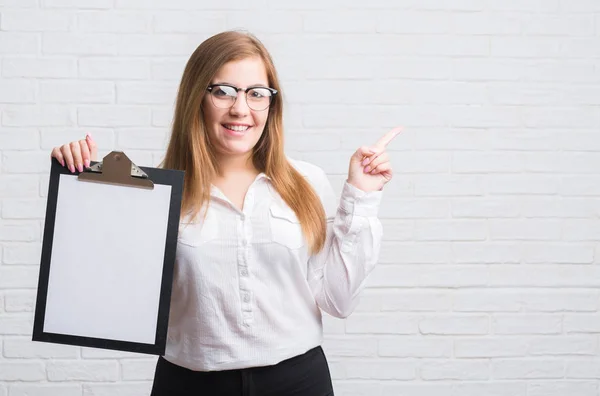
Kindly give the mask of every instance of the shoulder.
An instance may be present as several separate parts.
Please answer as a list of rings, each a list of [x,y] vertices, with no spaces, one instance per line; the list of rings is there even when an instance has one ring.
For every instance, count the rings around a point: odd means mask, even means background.
[[[295,159],[287,157],[290,164],[314,186],[320,189],[323,187],[323,184],[328,182],[327,176],[323,169],[318,166],[308,162]]]

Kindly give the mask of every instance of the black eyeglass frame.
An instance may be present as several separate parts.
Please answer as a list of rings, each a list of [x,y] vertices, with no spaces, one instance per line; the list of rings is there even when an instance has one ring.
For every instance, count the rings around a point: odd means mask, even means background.
[[[249,104],[248,103],[247,93],[250,90],[258,88],[265,89],[271,92],[271,95],[269,101],[269,105],[264,108],[265,109],[257,110],[253,109],[255,111],[261,111],[265,110],[270,107],[273,102],[273,98],[277,95],[278,91],[272,88],[260,85],[251,86],[246,88],[241,88],[228,84],[212,84],[207,87],[207,91],[212,93],[213,89],[216,87],[225,86],[233,89],[237,92],[243,91],[246,101],[247,105],[252,109]],[[237,99],[237,95],[232,104],[229,108],[233,107]],[[212,102],[212,97],[211,100]]]

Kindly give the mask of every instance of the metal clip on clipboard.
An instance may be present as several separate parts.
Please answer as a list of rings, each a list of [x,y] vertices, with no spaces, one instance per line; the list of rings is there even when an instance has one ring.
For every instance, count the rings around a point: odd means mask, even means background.
[[[103,183],[149,189],[154,189],[154,183],[148,177],[148,175],[137,166],[121,151],[112,151],[104,157],[102,161],[95,164],[88,168],[83,172],[79,174],[78,179],[84,181]]]

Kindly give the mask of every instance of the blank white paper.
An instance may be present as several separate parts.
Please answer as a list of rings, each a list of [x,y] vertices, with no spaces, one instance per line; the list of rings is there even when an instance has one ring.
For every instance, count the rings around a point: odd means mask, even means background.
[[[81,181],[74,176],[60,175],[44,324],[44,332],[150,344],[155,342],[171,191],[171,186],[155,184],[154,190]]]

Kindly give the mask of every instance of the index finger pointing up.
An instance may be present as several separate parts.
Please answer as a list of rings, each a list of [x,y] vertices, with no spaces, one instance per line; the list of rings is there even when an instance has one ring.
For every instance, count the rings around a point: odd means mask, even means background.
[[[402,130],[404,128],[400,127],[396,127],[391,130],[384,135],[384,136],[379,139],[375,145],[379,147],[383,148],[389,144]]]

